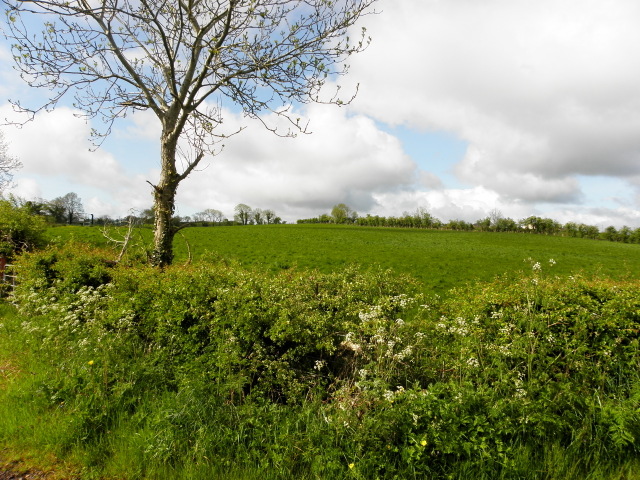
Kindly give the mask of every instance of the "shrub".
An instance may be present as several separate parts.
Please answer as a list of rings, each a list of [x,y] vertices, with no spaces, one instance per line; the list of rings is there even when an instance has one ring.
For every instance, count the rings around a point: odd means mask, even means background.
[[[44,242],[44,234],[46,226],[44,219],[40,216],[32,215],[28,207],[22,206],[16,206],[13,202],[4,199],[0,199],[0,255],[10,259],[20,252],[33,250],[35,248],[43,246]]]

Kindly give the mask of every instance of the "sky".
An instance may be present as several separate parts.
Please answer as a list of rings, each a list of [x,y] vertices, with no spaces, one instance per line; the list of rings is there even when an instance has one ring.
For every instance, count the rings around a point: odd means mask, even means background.
[[[224,112],[225,125],[247,127],[241,133],[227,140],[221,153],[210,158],[179,187],[176,214],[186,216],[208,208],[218,209],[231,219],[235,205],[241,202],[255,208],[272,209],[288,223],[330,212],[333,205],[345,202],[361,215],[400,215],[424,207],[443,222],[458,219],[473,222],[496,210],[516,220],[533,215],[600,226],[640,228],[640,28],[640,1],[620,0],[378,0],[375,14],[361,19],[373,41],[366,51],[350,58],[350,74],[338,81],[347,92],[359,85],[357,98],[346,107],[314,104],[295,107],[314,133],[282,139],[240,116],[230,105]],[[19,128],[0,126],[11,151],[24,165],[15,175],[13,193],[26,198],[50,199],[75,191],[82,199],[86,212],[116,218],[152,206],[151,185],[159,176],[159,124],[150,112],[140,112],[118,123],[105,143],[94,152],[88,139],[92,125],[75,116],[72,108],[64,105]],[[8,99],[28,99],[36,95],[13,71],[7,42],[0,42],[0,118],[14,118]]]

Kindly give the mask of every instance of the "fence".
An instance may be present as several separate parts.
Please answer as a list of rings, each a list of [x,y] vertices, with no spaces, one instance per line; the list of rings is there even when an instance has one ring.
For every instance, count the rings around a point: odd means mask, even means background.
[[[17,275],[13,264],[8,264],[6,258],[0,256],[0,295],[4,296],[13,293],[14,287],[15,289]]]

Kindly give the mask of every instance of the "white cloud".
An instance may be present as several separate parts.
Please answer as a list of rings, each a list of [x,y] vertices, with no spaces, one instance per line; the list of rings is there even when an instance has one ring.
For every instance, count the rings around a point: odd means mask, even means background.
[[[103,206],[108,201],[112,202],[111,206],[100,209],[96,214],[115,214],[134,206],[141,206],[143,197],[145,206],[151,203],[148,187],[144,181],[146,177],[142,175],[132,175],[127,172],[116,157],[104,149],[91,151],[92,146],[88,139],[91,127],[83,120],[76,117],[73,110],[66,107],[58,107],[54,112],[38,114],[34,120],[19,128],[6,127],[4,131],[11,153],[22,162],[23,166],[15,175],[17,186],[13,191],[17,194],[29,198],[45,195],[45,191],[54,192],[48,195],[47,200],[75,190],[82,197],[91,198],[99,191]],[[0,115],[10,118],[13,112],[8,105],[0,107]]]
[[[609,2],[576,0],[556,1],[502,0],[472,1],[406,0],[402,2],[381,0],[382,15],[366,18],[374,42],[370,49],[352,61],[353,78],[362,80],[359,98],[354,105],[358,110],[382,121],[419,128],[451,131],[470,144],[467,155],[455,170],[461,179],[473,185],[481,185],[507,197],[530,201],[578,201],[582,198],[575,174],[629,176],[640,174],[640,63],[634,60],[640,35],[636,20],[640,17],[640,4],[632,0]]]
[[[363,116],[347,116],[346,110],[322,105],[311,105],[303,112],[311,121],[312,135],[299,135],[295,138],[279,138],[256,123],[250,123],[245,131],[229,139],[222,153],[211,160],[207,168],[192,175],[180,188],[179,199],[182,205],[195,211],[207,208],[218,208],[231,217],[236,203],[245,203],[258,208],[272,208],[281,214],[286,211],[290,220],[303,216],[315,216],[338,202],[346,202],[356,209],[370,209],[376,205],[375,194],[409,187],[414,181],[416,165],[404,152],[400,143],[396,138],[378,129],[373,121]],[[227,111],[224,125],[239,124],[242,120]],[[278,119],[270,118],[271,123],[278,124]]]
[[[30,199],[37,199],[42,197],[42,190],[39,183],[32,179],[28,178],[21,178],[14,181],[12,186],[8,190],[8,192],[21,198]]]
[[[225,142],[226,148],[178,188],[179,214],[186,215],[205,208],[218,208],[230,217],[237,202],[275,210],[290,221],[325,213],[336,203],[344,201],[363,214],[397,215],[425,205],[440,219],[478,220],[495,208],[516,220],[533,214],[588,223],[640,226],[640,89],[640,62],[636,62],[636,45],[640,44],[640,3],[635,1],[555,0],[379,0],[380,14],[364,19],[374,40],[369,50],[352,58],[352,76],[341,79],[347,88],[360,81],[359,98],[346,109],[312,104],[299,112],[311,120],[312,135],[283,140],[249,121],[247,130]],[[16,177],[19,191],[55,196],[76,190],[95,214],[125,215],[130,207],[145,208],[151,205],[150,187],[145,181],[158,179],[159,123],[151,112],[138,112],[118,124],[102,149],[89,153],[89,126],[73,116],[71,108],[60,107],[52,114],[43,114],[19,131],[5,130],[12,149],[26,165]],[[396,137],[384,132],[372,119],[387,125],[448,132],[468,144],[465,155],[444,169],[438,160],[409,147],[420,164],[434,166],[434,172],[420,171]],[[7,67],[0,70],[0,95],[13,98],[29,98],[30,92]],[[239,115],[226,111],[224,126],[230,129],[248,123]],[[592,185],[598,178],[621,178],[599,190]],[[11,63],[5,46],[0,51],[2,66]],[[454,189],[445,181],[454,172],[459,182]],[[0,108],[1,117],[12,115],[8,105]],[[53,182],[61,185],[53,195]]]
[[[444,222],[452,220],[463,220],[472,223],[480,219],[487,217],[492,210],[497,209],[501,211],[504,216],[519,219],[529,215],[531,210],[522,204],[504,202],[496,192],[480,187],[474,187],[466,189],[453,189],[425,191],[416,190],[412,191],[384,193],[375,197],[381,207],[374,213],[386,216],[397,216],[404,212],[413,212],[419,207],[425,208],[435,217]]]

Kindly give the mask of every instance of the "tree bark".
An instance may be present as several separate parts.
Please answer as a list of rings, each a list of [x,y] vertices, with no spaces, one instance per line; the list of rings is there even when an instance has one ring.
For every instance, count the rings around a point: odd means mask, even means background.
[[[176,160],[177,138],[164,130],[161,139],[161,175],[158,184],[154,186],[154,211],[155,215],[154,230],[154,248],[151,261],[154,266],[163,267],[171,264],[173,259],[173,239],[177,230],[173,224],[172,220],[175,209],[175,198],[180,178],[176,170]]]

